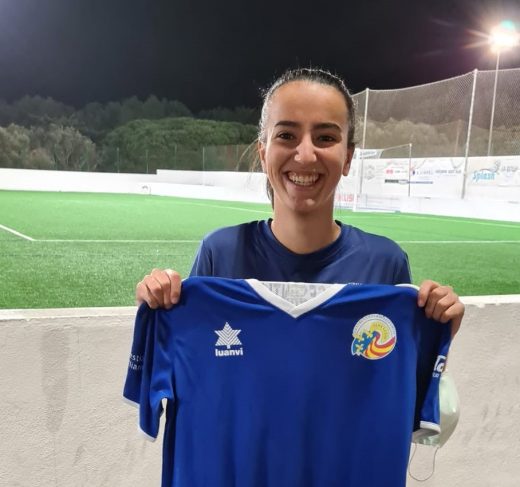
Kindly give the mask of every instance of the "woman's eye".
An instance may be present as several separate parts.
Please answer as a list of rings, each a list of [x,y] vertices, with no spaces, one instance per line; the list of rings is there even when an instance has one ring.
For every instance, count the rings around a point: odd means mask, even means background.
[[[322,142],[333,142],[336,140],[335,137],[328,135],[320,135],[318,139]]]
[[[287,132],[282,132],[277,135],[277,139],[278,138],[285,140],[291,140],[293,137],[293,135]]]

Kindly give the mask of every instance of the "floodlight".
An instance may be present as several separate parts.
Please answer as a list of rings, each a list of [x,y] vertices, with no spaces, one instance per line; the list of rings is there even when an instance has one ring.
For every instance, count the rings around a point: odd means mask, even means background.
[[[501,52],[517,46],[520,44],[520,34],[517,32],[515,24],[510,20],[504,20],[490,31],[488,38],[491,49],[496,55],[496,61],[494,85],[493,90],[491,114],[487,153],[488,158],[491,154],[493,130],[496,96],[500,59]]]
[[[489,38],[489,43],[493,52],[499,53],[500,51],[520,45],[520,34],[517,32],[515,24],[509,20],[504,20],[490,31]]]

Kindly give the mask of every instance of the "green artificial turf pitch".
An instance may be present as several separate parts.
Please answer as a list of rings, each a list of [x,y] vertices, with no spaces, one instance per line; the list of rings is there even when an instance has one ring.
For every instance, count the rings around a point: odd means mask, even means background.
[[[201,237],[215,228],[268,217],[272,214],[268,205],[138,195],[0,191],[0,308],[33,308],[133,305],[135,284],[152,269],[170,267],[187,276]],[[409,255],[414,282],[418,283],[427,278],[452,285],[460,295],[520,294],[520,224],[503,222],[393,213],[373,213],[338,211],[335,217],[370,232],[387,236],[397,241]]]

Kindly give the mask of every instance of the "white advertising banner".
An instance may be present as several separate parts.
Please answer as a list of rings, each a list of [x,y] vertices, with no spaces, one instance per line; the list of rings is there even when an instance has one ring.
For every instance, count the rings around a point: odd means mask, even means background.
[[[412,159],[411,164],[411,179],[410,177],[411,188],[410,195],[420,197],[444,197],[453,198],[460,197],[463,180],[464,162],[464,158],[434,158]]]
[[[426,158],[408,159],[401,158],[393,159],[364,160],[363,165],[362,193],[395,196],[440,197],[456,198],[460,197],[463,179],[464,158]]]
[[[396,196],[409,196],[409,183],[410,159],[371,159],[363,161],[362,180],[362,193],[369,194]]]
[[[471,158],[468,162],[468,166],[466,178],[466,196],[469,198],[486,198],[520,202],[520,158],[516,157],[507,157],[489,157]]]

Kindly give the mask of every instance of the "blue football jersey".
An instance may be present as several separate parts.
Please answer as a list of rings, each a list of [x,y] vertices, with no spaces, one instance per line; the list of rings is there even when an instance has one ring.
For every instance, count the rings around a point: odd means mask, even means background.
[[[157,437],[163,400],[166,399],[162,486],[221,487],[404,487],[412,434],[439,433],[439,380],[450,342],[450,328],[428,319],[417,305],[417,289],[386,285],[359,285],[280,283],[193,276],[183,282],[180,303],[170,310],[151,310],[143,304],[138,310],[124,396],[139,406],[139,427],[151,438]]]
[[[208,276],[241,279],[253,277],[263,281],[289,281],[321,283],[340,283],[355,282],[367,284],[390,284],[411,283],[410,271],[407,255],[396,243],[385,237],[368,233],[350,225],[337,221],[340,231],[339,237],[327,246],[311,253],[297,254],[291,251],[278,241],[271,230],[272,219],[261,221],[255,221],[218,229],[205,236],[201,242],[191,270],[190,276]]]

